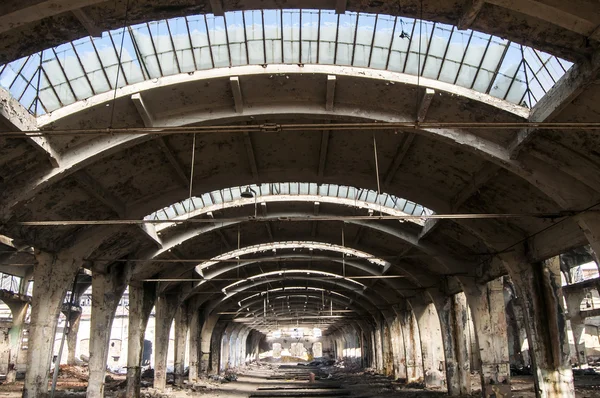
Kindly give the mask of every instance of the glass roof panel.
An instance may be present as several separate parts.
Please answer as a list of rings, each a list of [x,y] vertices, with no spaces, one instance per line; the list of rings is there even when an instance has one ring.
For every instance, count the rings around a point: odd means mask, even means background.
[[[206,69],[252,64],[332,64],[374,68],[422,76],[475,90],[527,107],[533,107],[573,64],[548,54],[495,36],[469,30],[457,30],[454,26],[409,18],[350,12],[340,15],[330,10],[253,10],[226,12],[225,16],[197,15],[150,22],[106,32],[99,38],[88,37],[61,45],[0,66],[0,84],[35,115],[47,113],[74,102],[127,85],[160,77]]]
[[[274,183],[227,188],[203,194],[199,197],[191,197],[195,207],[190,210],[189,199],[178,202],[147,215],[144,219],[149,220],[161,219],[174,220],[197,216],[211,209],[204,209],[216,205],[223,206],[229,203],[233,205],[241,205],[244,200],[252,202],[268,201],[268,198],[283,195],[299,196],[304,195],[315,195],[314,200],[326,202],[324,198],[337,198],[345,201],[336,201],[343,205],[363,207],[367,204],[369,209],[388,214],[400,214],[420,216],[434,214],[433,211],[423,206],[399,197],[385,193],[379,194],[375,191],[365,189],[359,190],[354,187],[330,184],[304,183],[286,183]],[[241,194],[248,188],[253,191],[254,199],[241,198]],[[157,231],[167,228],[172,224],[159,224],[155,226]],[[424,225],[422,220],[408,220],[420,225]]]

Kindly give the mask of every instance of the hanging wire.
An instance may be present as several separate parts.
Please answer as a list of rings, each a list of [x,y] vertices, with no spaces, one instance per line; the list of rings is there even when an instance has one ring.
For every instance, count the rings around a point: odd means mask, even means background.
[[[128,16],[129,10],[130,0],[127,0],[126,5],[122,35],[119,53],[117,62],[122,65],[122,55],[124,46],[125,34],[128,23]],[[120,76],[121,68],[117,68],[116,74],[115,85],[113,96],[111,114],[109,127],[112,128],[114,119],[116,98],[117,97],[118,85]]]

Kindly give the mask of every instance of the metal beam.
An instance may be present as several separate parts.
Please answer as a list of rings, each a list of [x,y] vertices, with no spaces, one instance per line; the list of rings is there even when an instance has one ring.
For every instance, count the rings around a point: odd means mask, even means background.
[[[230,83],[233,97],[234,101],[235,111],[240,114],[243,113],[244,108],[243,103],[243,99],[239,80],[239,76],[230,77]]]
[[[45,1],[41,0],[31,2],[30,0],[25,6],[11,11],[0,16],[0,33],[6,32],[24,25],[67,12],[83,8],[89,6],[105,2],[108,0],[49,0]]]
[[[127,214],[125,205],[121,200],[101,186],[102,185],[86,172],[81,170],[73,174],[73,176],[76,180],[79,186],[89,194],[97,199],[116,213],[120,218],[124,218]]]
[[[72,10],[73,15],[75,16],[91,37],[98,38],[102,36],[102,29],[97,26],[94,22],[83,10],[79,9],[74,9],[76,10]]]
[[[573,65],[567,72],[536,104],[532,109],[529,117],[528,122],[533,123],[545,123],[550,122],[557,116],[581,94],[586,88],[595,83],[598,79],[600,71],[600,52],[597,52],[589,59]],[[525,146],[531,142],[537,131],[535,128],[525,128],[519,131],[508,147],[511,159],[516,159],[519,155]]]
[[[426,88],[421,98],[421,102],[417,116],[417,122],[424,122],[432,101],[435,94],[434,89]]]
[[[332,110],[333,112],[334,104],[335,93],[336,81],[336,76],[332,75],[328,75],[327,78],[326,104],[326,110],[331,112]]]
[[[183,168],[179,162],[175,157],[168,145],[165,141],[163,137],[157,137],[156,142],[167,159],[175,173],[176,177],[183,187],[189,187],[189,180]]]
[[[411,133],[405,133],[403,141],[399,146],[396,154],[391,165],[390,166],[384,177],[383,186],[386,187],[390,185],[395,175],[408,152],[410,148],[415,137],[415,134]]]
[[[484,5],[486,1],[484,0],[467,0],[462,14],[459,19],[457,23],[457,28],[460,30],[464,30],[469,29],[476,19]]]

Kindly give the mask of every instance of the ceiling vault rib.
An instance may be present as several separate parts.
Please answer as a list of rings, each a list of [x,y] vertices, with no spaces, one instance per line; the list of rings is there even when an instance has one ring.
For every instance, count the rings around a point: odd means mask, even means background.
[[[319,153],[318,177],[321,181],[324,175],[328,151],[330,132],[329,130],[323,130],[321,137],[320,154]]]
[[[89,194],[94,197],[117,214],[122,219],[127,216],[126,205],[118,198],[106,189],[97,181],[85,171],[81,170],[72,174],[81,188]]]

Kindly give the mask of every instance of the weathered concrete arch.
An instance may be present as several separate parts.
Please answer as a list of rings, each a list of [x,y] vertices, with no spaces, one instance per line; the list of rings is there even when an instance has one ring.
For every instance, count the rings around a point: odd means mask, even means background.
[[[426,135],[451,145],[460,147],[517,175],[545,193],[561,206],[567,208],[586,202],[592,194],[590,190],[555,169],[532,157],[527,155],[520,160],[512,160],[506,148],[466,131],[446,129],[414,129],[415,133]],[[94,140],[69,153],[65,153],[61,166],[34,178],[25,186],[11,190],[7,201],[9,209],[18,203],[29,198],[41,189],[102,158],[128,147],[134,146],[154,137],[144,135],[135,135],[112,137],[103,141]],[[246,120],[250,117],[257,117],[263,115],[308,115],[327,118],[349,117],[367,120],[405,122],[414,118],[395,114],[378,113],[371,111],[365,112],[358,107],[354,109],[343,106],[336,107],[335,111],[326,111],[321,104],[296,104],[292,106],[270,104],[262,108],[258,106],[247,110],[242,114],[238,114],[233,111],[215,112],[202,115],[187,115],[183,120],[180,114],[176,120],[166,121],[162,125],[186,125],[202,123],[215,123],[230,120]],[[312,65],[302,67],[287,65],[263,67],[258,66],[238,67],[242,69],[250,69],[249,75],[275,73],[296,74],[311,73]],[[336,67],[331,71],[324,65],[314,66],[314,73],[322,73],[325,77],[327,73],[334,72]],[[222,71],[221,78],[240,74],[236,67]],[[348,68],[355,76],[363,76],[354,68]],[[439,205],[429,207],[439,211],[446,210]],[[147,214],[153,209],[147,209],[141,214]],[[571,189],[559,189],[566,186]],[[374,72],[366,70],[365,74]],[[132,94],[133,90],[126,93]]]

